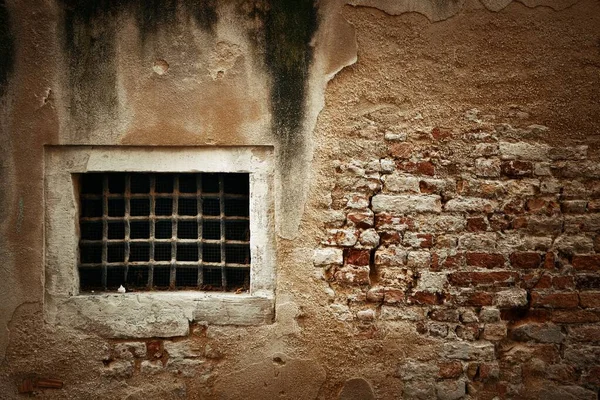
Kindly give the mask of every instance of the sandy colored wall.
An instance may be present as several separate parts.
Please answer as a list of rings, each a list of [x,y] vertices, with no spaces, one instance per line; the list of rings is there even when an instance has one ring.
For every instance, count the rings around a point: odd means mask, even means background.
[[[593,0],[324,1],[314,7],[310,2],[195,2],[187,0],[104,2],[4,0],[0,3],[1,188],[0,193],[0,398],[18,398],[17,386],[26,378],[56,378],[64,383],[63,389],[34,389],[43,398],[287,398],[292,399],[369,398],[574,398],[597,399],[599,387],[600,287],[600,161],[600,2]],[[252,326],[221,326],[190,318],[187,336],[114,339],[92,328],[48,321],[44,312],[45,290],[44,145],[169,146],[272,146],[275,155],[276,297],[274,322]]]

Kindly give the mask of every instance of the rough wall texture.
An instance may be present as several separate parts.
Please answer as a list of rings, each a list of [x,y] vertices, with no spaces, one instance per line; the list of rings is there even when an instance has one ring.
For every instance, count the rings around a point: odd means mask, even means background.
[[[600,106],[600,1],[380,1],[289,2],[97,1],[4,1],[0,2],[1,190],[0,233],[0,398],[18,398],[17,385],[28,379],[34,392],[45,398],[282,398],[297,399],[364,398],[598,398],[600,375]],[[247,327],[221,326],[191,319],[188,336],[108,339],[92,329],[50,323],[44,319],[44,146],[50,144],[177,146],[273,145],[277,159],[276,222],[278,227],[276,315],[274,323]]]

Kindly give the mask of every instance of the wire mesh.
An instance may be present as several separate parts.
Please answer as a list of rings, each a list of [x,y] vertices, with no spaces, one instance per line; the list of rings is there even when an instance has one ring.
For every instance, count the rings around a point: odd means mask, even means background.
[[[80,175],[80,219],[79,274],[81,290],[113,290],[122,285],[129,290],[230,290],[249,289],[250,281],[249,174],[213,173],[111,173],[90,173]]]

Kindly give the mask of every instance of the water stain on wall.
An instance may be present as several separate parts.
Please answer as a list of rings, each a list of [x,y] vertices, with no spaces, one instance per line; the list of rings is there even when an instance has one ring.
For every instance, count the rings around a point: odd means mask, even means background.
[[[6,7],[5,0],[0,0],[0,96],[4,95],[5,90],[9,77],[13,70],[14,60],[14,39],[11,33],[10,26],[11,26],[9,13]]]

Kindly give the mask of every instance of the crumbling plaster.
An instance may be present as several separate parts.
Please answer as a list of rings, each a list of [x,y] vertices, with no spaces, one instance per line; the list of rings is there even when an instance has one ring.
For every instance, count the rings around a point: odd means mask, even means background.
[[[339,82],[327,83],[341,70],[340,81],[346,83],[363,68],[378,74],[373,57],[354,69],[341,71],[360,59],[361,49],[375,44],[371,38],[362,42],[355,37],[357,14],[379,22],[389,19],[377,10],[404,18],[413,29],[426,27],[416,12],[435,22],[475,11],[481,12],[482,4],[490,10],[525,15],[520,7],[548,7],[559,11],[575,5],[577,1],[472,1],[353,1],[354,10],[345,9],[346,1],[325,1],[319,5],[320,21],[311,43],[314,52],[306,82],[308,88],[297,147],[290,160],[273,132],[273,114],[269,107],[272,76],[253,48],[246,28],[261,30],[260,22],[250,17],[238,19],[231,5],[218,6],[219,21],[210,29],[199,29],[192,23],[150,33],[144,42],[132,15],[121,15],[114,53],[101,53],[100,60],[92,58],[84,66],[88,71],[79,77],[81,85],[88,84],[82,116],[76,113],[78,95],[71,93],[73,78],[61,71],[73,71],[60,38],[62,9],[59,3],[7,0],[13,36],[17,38],[14,63],[3,86],[1,132],[4,138],[1,149],[3,178],[1,223],[2,235],[2,267],[0,329],[0,358],[4,358],[2,379],[13,371],[35,370],[36,364],[24,350],[28,340],[35,344],[38,359],[69,361],[73,354],[88,353],[92,359],[102,359],[102,342],[94,333],[82,334],[65,327],[33,337],[32,332],[39,329],[43,291],[42,208],[43,144],[163,145],[271,145],[276,148],[282,173],[277,182],[277,214],[280,268],[286,271],[279,283],[279,291],[293,293],[295,298],[280,305],[296,310],[284,325],[280,319],[271,327],[252,328],[243,333],[257,342],[248,351],[226,354],[232,365],[243,364],[256,371],[257,379],[270,375],[287,359],[276,354],[295,353],[289,374],[298,374],[309,382],[323,382],[326,376],[317,360],[345,358],[339,371],[326,370],[337,380],[362,356],[422,355],[398,342],[417,344],[435,354],[436,346],[415,334],[408,322],[393,322],[381,330],[385,339],[378,344],[354,342],[346,348],[340,343],[311,352],[309,343],[325,329],[327,340],[354,332],[338,318],[346,311],[339,309],[319,315],[328,302],[306,277],[306,269],[296,265],[309,265],[322,214],[312,211],[326,202],[328,184],[320,169],[331,156],[374,151],[359,144],[337,144],[344,135],[335,122],[347,122],[332,112],[366,116],[391,107],[401,113],[430,111],[430,123],[448,113],[431,103],[387,98],[390,91],[387,82],[381,90],[371,81],[364,89],[352,81],[346,89]],[[173,397],[185,387],[180,379],[167,385],[138,389],[134,380],[128,388],[115,381],[105,388],[131,397]],[[236,327],[210,328],[225,338],[219,343],[237,348],[242,340]],[[76,364],[57,371],[72,376],[71,380],[85,379],[86,360],[78,360]],[[114,60],[116,90],[105,97],[106,84],[101,78]],[[384,360],[376,371],[353,369],[370,378],[389,369]],[[160,76],[152,67],[160,59],[169,63],[167,72]],[[392,393],[401,386],[389,376],[390,386],[379,393]],[[67,338],[72,348],[55,351],[60,338]],[[187,387],[187,396],[202,392],[197,383]],[[90,395],[93,389],[80,387],[73,397]],[[408,92],[417,91],[411,77],[400,74],[406,79]],[[236,372],[229,371],[234,382],[244,376],[246,369]],[[429,39],[436,43],[435,36],[445,31],[431,27]],[[217,390],[228,390],[227,378],[220,379]],[[37,371],[51,373],[53,363],[47,363]],[[336,384],[326,383],[327,394],[337,391]],[[579,2],[597,10],[592,0]],[[515,44],[528,50],[526,40]],[[358,27],[367,37],[368,26]],[[198,59],[190,58],[190,52],[200,54]],[[456,69],[465,66],[456,58]],[[350,106],[338,103],[345,98]],[[316,147],[322,148],[312,159]],[[102,33],[105,27],[93,26]]]

